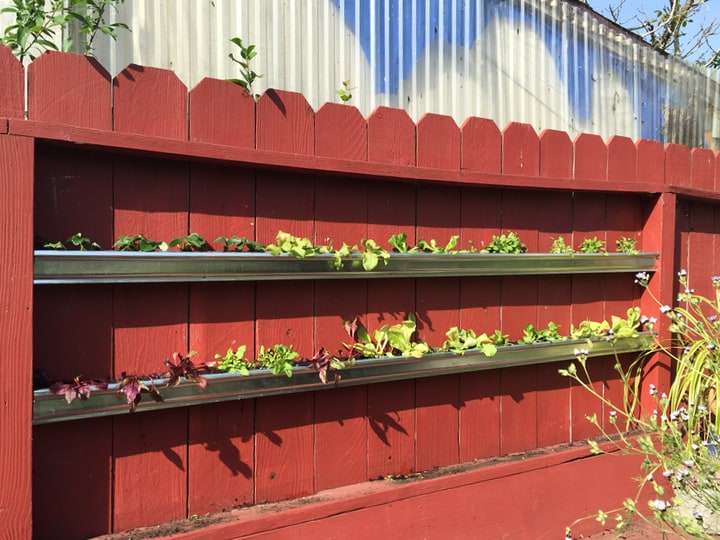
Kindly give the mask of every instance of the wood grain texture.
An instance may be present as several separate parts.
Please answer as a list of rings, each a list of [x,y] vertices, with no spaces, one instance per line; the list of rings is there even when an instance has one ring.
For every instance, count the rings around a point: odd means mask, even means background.
[[[315,114],[315,154],[319,156],[326,156],[361,161],[367,161],[367,122],[355,107],[332,103],[325,103]]]
[[[119,131],[182,140],[188,140],[188,108],[187,88],[173,71],[131,64],[113,79],[114,93],[114,130]]]
[[[314,492],[313,433],[313,393],[300,393],[260,398],[256,400],[255,419],[255,502],[274,501],[305,496]]]
[[[462,124],[461,133],[462,150],[461,155],[461,170],[478,171],[490,173],[500,173],[502,165],[502,135],[496,124],[491,120],[483,118],[471,117]]]
[[[550,364],[541,364],[537,366],[537,447],[545,447],[570,442],[570,430],[571,420],[570,415],[571,393],[570,379],[559,374],[557,370],[567,368],[568,361]],[[567,330],[561,334],[567,334]]]
[[[247,399],[189,408],[189,418],[187,470],[188,480],[187,493],[188,515],[217,512],[233,507],[253,503],[254,483],[254,400]]]
[[[415,384],[415,405],[416,453],[415,470],[419,471],[430,470],[435,467],[445,466],[459,463],[459,375],[447,375],[438,377],[416,379]]]
[[[0,241],[6,246],[13,246],[13,256],[0,257],[0,340],[4,353],[11,362],[7,362],[0,378],[0,448],[0,470],[6,487],[0,491],[0,511],[4,538],[27,539],[31,538],[32,374],[33,360],[32,307],[33,295],[32,221],[33,209],[33,168],[34,152],[32,139],[0,135],[0,198]]]
[[[111,130],[113,114],[112,107],[111,76],[96,59],[84,55],[68,54],[49,51],[40,56],[28,66],[28,119],[68,125],[107,130]]]
[[[637,181],[637,148],[631,138],[615,135],[608,140],[607,147],[607,155],[608,159],[607,170],[607,177],[609,181],[628,181],[633,182]]]
[[[404,110],[385,107],[377,107],[368,118],[368,161],[407,166],[416,165],[416,126]]]
[[[577,136],[573,141],[574,149],[574,168],[573,175],[576,180],[607,180],[608,154],[607,148],[603,140],[599,135],[583,133]]]
[[[112,532],[112,418],[98,418],[66,423],[40,425],[33,428],[33,538],[90,538]],[[62,484],[63,496],[58,496],[57,487],[58,482]]]
[[[691,186],[691,156],[690,149],[686,146],[672,143],[665,146],[665,184],[673,186]]]
[[[522,366],[503,369],[500,374],[500,454],[504,455],[533,449],[538,446],[538,401],[537,397],[538,383],[537,366]]]
[[[24,72],[22,65],[15,57],[10,48],[0,44],[0,117],[23,119],[25,114],[24,97],[25,93]]]
[[[503,143],[502,158],[502,170],[503,174],[514,175],[520,175],[534,177],[538,175],[539,171],[539,139],[533,127],[528,124],[513,122],[505,127],[502,132]]]
[[[636,141],[637,155],[637,178],[639,182],[646,182],[661,185],[665,183],[665,151],[661,142],[644,139]]]
[[[483,371],[461,374],[459,384],[459,458],[461,463],[487,457],[500,456],[500,370]]]
[[[189,92],[189,140],[248,148],[255,148],[255,101],[242,87],[229,81],[204,78]]]
[[[187,516],[187,422],[188,408],[176,408],[133,415],[129,414],[113,417],[113,466],[114,472],[113,501],[113,531],[117,532],[132,528],[181,519]],[[163,493],[163,497],[158,497],[158,493]]]
[[[565,132],[549,129],[545,129],[539,134],[540,156],[539,172],[541,176],[568,179],[572,178],[573,164],[573,146],[568,134]]]
[[[268,89],[259,99],[256,104],[257,123],[256,128],[256,148],[296,154],[314,154],[315,131],[314,124],[314,112],[302,94],[280,90]]]

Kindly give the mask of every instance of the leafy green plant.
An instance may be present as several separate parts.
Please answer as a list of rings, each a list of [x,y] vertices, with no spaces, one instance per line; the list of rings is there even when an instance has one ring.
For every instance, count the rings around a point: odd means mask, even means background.
[[[169,247],[177,247],[181,251],[189,252],[200,251],[207,251],[211,250],[211,247],[202,236],[197,233],[190,233],[189,235],[175,238],[169,242]]]
[[[138,251],[143,252],[164,251],[168,251],[168,244],[164,241],[157,241],[149,239],[141,234],[131,236],[120,236],[113,246],[113,248],[122,251]]]
[[[582,253],[606,253],[605,242],[595,237],[591,238],[587,238],[582,241],[579,247],[579,251]]]
[[[320,248],[316,248],[310,239],[306,238],[296,237],[289,233],[279,231],[276,237],[276,244],[270,244],[266,246],[266,251],[274,255],[287,254],[299,258],[311,257],[323,252]]]
[[[356,89],[356,87],[350,87],[350,80],[343,80],[341,88],[337,89],[336,93],[340,98],[343,103],[349,102],[353,97],[352,91]]]
[[[245,237],[236,237],[238,236],[227,237],[221,236],[215,239],[215,243],[222,243],[222,252],[241,252],[245,251],[250,252],[264,252],[266,248],[262,243],[249,240]]]
[[[361,241],[362,249],[363,247],[362,258],[362,266],[365,271],[370,271],[376,268],[381,260],[386,266],[390,256],[386,250],[376,244],[375,240],[369,239],[365,239]]]
[[[488,253],[517,254],[527,252],[527,245],[523,243],[515,232],[510,231],[506,234],[497,235],[493,235],[492,240],[481,252]]]
[[[622,253],[636,254],[640,252],[636,247],[637,239],[632,237],[620,237],[616,242],[616,251]]]
[[[94,251],[102,249],[100,245],[89,238],[82,235],[83,234],[79,232],[67,238],[66,242],[82,251]],[[62,250],[67,249],[64,243],[60,241],[56,242],[50,242],[43,245],[44,249]]]
[[[238,347],[234,352],[230,347],[224,356],[217,354],[215,355],[215,359],[220,359],[220,361],[217,365],[217,369],[222,372],[231,373],[239,373],[240,375],[247,376],[250,374],[249,367],[249,363],[245,357],[247,347],[243,345]]]
[[[428,241],[421,239],[418,241],[417,246],[418,251],[429,253],[456,253],[458,252],[456,248],[458,243],[459,235],[453,235],[445,246],[439,246],[434,238]]]
[[[546,329],[537,330],[533,324],[528,323],[524,329],[522,338],[520,339],[520,343],[527,344],[531,344],[541,342],[548,342],[563,341],[568,338],[559,334],[559,326],[550,320]]]
[[[354,345],[345,345],[349,348],[359,352],[364,358],[377,358],[397,356],[406,356],[419,358],[431,351],[429,346],[421,341],[414,342],[413,338],[416,331],[416,320],[414,314],[409,314],[408,319],[393,325],[384,325],[374,331],[371,337],[365,327],[357,324],[349,331],[355,340]]]
[[[389,238],[388,243],[392,246],[394,250],[400,253],[407,253],[414,252],[415,248],[410,247],[407,242],[407,233],[400,233],[393,235]]]
[[[13,0],[11,5],[1,10],[0,13],[8,13],[14,15],[14,23],[6,27],[0,42],[9,47],[22,63],[27,59],[32,60],[46,50],[59,50],[56,40],[58,32],[67,32],[71,23],[76,24],[81,38],[80,49],[83,54],[91,54],[94,48],[93,43],[98,32],[117,40],[118,30],[129,30],[128,26],[122,23],[110,23],[106,20],[109,10],[116,10],[124,0]],[[72,38],[68,35],[62,45],[62,51],[70,51],[73,45]]]
[[[554,239],[551,246],[550,253],[555,254],[571,254],[575,252],[572,246],[566,244],[563,236],[559,236],[558,238]]]
[[[497,329],[489,337],[491,342],[496,346],[505,346],[510,344],[509,335],[501,333],[501,330]]]
[[[271,370],[274,375],[285,374],[288,378],[292,377],[293,368],[296,364],[296,360],[300,354],[293,350],[293,345],[288,346],[280,344],[276,344],[271,348],[265,349],[265,347],[261,346],[256,360],[256,364],[263,368]]]
[[[439,350],[452,352],[456,354],[463,355],[465,351],[473,349],[481,349],[484,355],[490,357],[494,356],[497,352],[497,347],[489,337],[484,333],[478,336],[472,329],[464,329],[457,327],[452,327],[446,334],[447,339]]]
[[[257,79],[263,77],[251,68],[250,63],[257,55],[256,46],[251,44],[247,45],[243,43],[242,39],[235,37],[230,39],[230,42],[234,44],[238,49],[239,58],[231,52],[228,57],[239,67],[240,74],[240,78],[231,78],[230,81],[243,87],[250,96],[257,100],[260,96],[254,92],[253,85]]]

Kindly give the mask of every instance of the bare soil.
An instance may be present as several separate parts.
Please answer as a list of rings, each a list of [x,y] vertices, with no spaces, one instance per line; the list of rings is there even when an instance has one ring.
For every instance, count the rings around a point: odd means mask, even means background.
[[[631,523],[626,529],[619,533],[613,529],[608,529],[602,532],[587,536],[580,536],[577,540],[611,540],[615,539],[622,540],[687,540],[684,536],[669,534],[665,536],[656,528],[641,519],[638,519]]]

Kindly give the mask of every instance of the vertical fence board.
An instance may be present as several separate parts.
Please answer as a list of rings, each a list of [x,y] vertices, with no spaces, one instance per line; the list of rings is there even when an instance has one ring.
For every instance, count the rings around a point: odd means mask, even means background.
[[[314,412],[314,468],[315,490],[322,490],[367,480],[367,386],[356,386],[315,393]],[[361,182],[348,183],[345,179],[332,177],[327,179],[317,179],[315,197],[315,242],[325,244],[331,241],[337,249],[344,242],[351,246],[368,237],[367,202],[367,186]],[[317,281],[315,293],[315,348],[325,347],[332,355],[339,349],[344,350],[343,343],[352,343],[342,323],[357,316],[365,325],[367,309],[367,285],[365,281],[352,281]],[[335,104],[326,104],[316,113],[315,150],[316,155],[359,160],[367,160],[367,123],[356,108]]]
[[[14,56],[10,48],[0,45],[0,117],[15,118],[24,118],[25,111],[24,100],[25,89],[24,78],[24,70],[21,64]]]
[[[247,148],[253,148],[255,144],[255,101],[242,87],[229,81],[204,78],[189,92],[189,140]]]
[[[491,370],[464,374],[460,377],[459,398],[459,462],[465,462],[487,457],[498,456],[500,451],[500,370]]]
[[[314,119],[314,112],[302,94],[282,90],[268,89],[258,100],[256,104],[256,147],[260,149],[299,154],[313,154],[315,134]]]
[[[540,150],[539,148],[540,156],[539,171],[541,176],[552,178],[565,179],[571,179],[573,170],[573,145],[567,133],[562,131],[547,129],[541,132],[539,138]]]
[[[665,184],[672,186],[678,186],[689,187],[691,184],[691,156],[690,149],[684,145],[676,144],[667,144],[665,147]]]
[[[461,169],[479,172],[494,173],[500,173],[502,164],[502,136],[498,127],[492,120],[481,118],[471,117],[464,122],[461,128]]]
[[[117,532],[136,527],[186,518],[187,500],[187,484],[186,480],[187,464],[187,408],[178,408],[132,415],[113,416],[114,431],[113,444],[114,468],[114,504],[113,531]],[[158,497],[158,493],[163,493],[163,497]]]
[[[377,107],[368,118],[368,160],[372,162],[389,163],[397,165],[412,166],[416,164],[416,134],[415,125],[404,110],[385,107]]]
[[[586,180],[607,180],[607,168],[608,152],[605,144],[599,135],[583,133],[577,136],[574,141],[574,178],[579,181]]]
[[[112,418],[98,418],[75,422],[40,425],[33,428],[33,538],[90,538],[112,532],[111,511],[112,499]],[[56,489],[58,483],[62,485],[62,497]]]
[[[697,148],[691,149],[691,177],[690,181],[693,188],[711,191],[714,189],[715,177],[715,155],[712,150]]]
[[[504,455],[536,448],[537,444],[537,366],[521,366],[512,368],[505,368],[500,373],[500,453]]]
[[[0,136],[0,210],[0,241],[6,246],[13,246],[13,255],[0,258],[0,333],[3,353],[9,361],[5,363],[0,383],[0,431],[0,468],[5,488],[0,491],[0,512],[3,522],[2,528],[9,539],[29,539],[31,535],[32,380],[33,348],[32,320],[33,312],[33,261],[32,257],[33,171],[34,152],[32,139]]]
[[[540,169],[540,145],[538,136],[531,125],[513,122],[507,125],[503,131],[502,162],[502,173],[510,175],[537,176]]]
[[[613,181],[618,181],[633,182],[637,180],[637,149],[631,138],[620,136],[612,136],[609,140],[607,146],[608,169],[607,174],[608,180]]]
[[[417,165],[423,167],[431,167],[444,169],[459,170],[461,165],[460,144],[460,131],[452,117],[429,113],[421,118],[417,125]]]
[[[109,74],[96,59],[86,56],[49,51],[43,54],[28,66],[28,119],[33,120],[105,130],[112,130],[111,83]]]
[[[300,497],[311,494],[314,490],[313,437],[313,393],[299,393],[260,398],[256,400],[255,419],[255,502],[260,503]]]
[[[415,471],[429,470],[435,467],[451,465],[459,462],[459,375],[447,375],[437,377],[417,379],[415,391],[416,425],[416,454]]]
[[[131,64],[113,79],[114,91],[114,130],[124,132],[182,140],[188,140],[187,89],[179,78],[171,71]]]
[[[188,515],[216,512],[236,506],[253,503],[254,468],[254,400],[247,399],[189,408],[188,459]]]
[[[641,182],[647,182],[661,184],[665,183],[665,173],[664,169],[665,163],[665,151],[662,144],[656,141],[642,139],[636,142],[637,154],[637,179]]]
[[[689,243],[688,250],[688,264],[686,268],[688,275],[688,287],[696,293],[709,298],[714,298],[715,290],[710,277],[717,274],[717,267],[715,263],[714,240],[714,206],[703,202],[694,201],[691,206]]]

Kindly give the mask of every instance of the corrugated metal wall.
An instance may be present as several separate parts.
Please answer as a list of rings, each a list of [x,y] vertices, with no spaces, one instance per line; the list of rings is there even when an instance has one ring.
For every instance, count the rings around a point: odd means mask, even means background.
[[[235,48],[228,40],[234,36],[258,47],[253,69],[264,76],[256,83],[256,92],[272,87],[302,92],[316,109],[327,101],[339,101],[336,91],[347,79],[354,88],[351,103],[367,115],[379,104],[404,108],[416,120],[428,111],[450,115],[460,124],[469,116],[493,118],[501,127],[511,121],[529,122],[538,130],[547,128],[599,134],[606,138],[616,134],[701,146],[717,146],[720,124],[714,112],[719,96],[717,73],[704,71],[655,51],[610,24],[580,3],[562,0],[125,0],[117,19],[130,25],[132,33],[123,33],[114,45],[106,38],[99,40],[96,55],[113,75],[131,63],[172,69],[190,87],[204,77],[235,78],[238,71],[227,55]],[[0,0],[1,8],[12,0]]]

